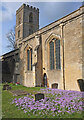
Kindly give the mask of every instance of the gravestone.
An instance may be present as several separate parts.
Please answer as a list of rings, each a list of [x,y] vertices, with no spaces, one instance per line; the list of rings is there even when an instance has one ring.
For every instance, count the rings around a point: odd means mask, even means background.
[[[44,94],[42,93],[39,93],[35,94],[35,101],[40,101],[38,100],[44,99]]]
[[[9,86],[10,85],[7,84],[3,85],[3,90],[7,90],[7,86],[8,88]]]
[[[84,80],[83,79],[79,79],[77,80],[80,90],[83,91],[84,91]]]
[[[52,88],[53,88],[57,89],[58,87],[58,83],[54,83],[53,85],[52,83]]]

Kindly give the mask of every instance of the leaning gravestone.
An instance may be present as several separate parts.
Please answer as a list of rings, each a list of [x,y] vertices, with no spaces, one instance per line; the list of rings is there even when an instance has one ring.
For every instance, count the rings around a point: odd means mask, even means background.
[[[78,80],[78,84],[81,91],[84,91],[84,79],[78,79],[77,82]]]
[[[54,83],[53,85],[52,83],[52,88],[53,88],[57,89],[58,87],[58,83]]]
[[[11,90],[11,88],[8,84],[4,84],[6,85],[3,85],[3,90]]]
[[[7,86],[8,88],[9,86],[10,85],[7,84],[3,85],[3,90],[7,90]]]
[[[42,93],[39,93],[35,94],[35,101],[40,101],[38,100],[44,99],[44,94]]]

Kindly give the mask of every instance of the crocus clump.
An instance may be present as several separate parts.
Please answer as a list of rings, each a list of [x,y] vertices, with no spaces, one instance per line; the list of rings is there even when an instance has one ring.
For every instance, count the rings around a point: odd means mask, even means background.
[[[38,115],[35,113],[39,113],[41,117],[42,116],[46,115],[48,114],[54,116],[61,116],[65,114],[65,113],[69,114],[76,113],[82,113],[80,112],[84,111],[84,103],[83,105],[84,99],[84,92],[75,91],[63,90],[55,89],[48,88],[44,89],[41,89],[41,93],[44,93],[45,97],[45,98],[38,101],[35,101],[34,95],[30,96],[31,97],[27,96],[17,99],[15,98],[12,103],[16,103],[15,104],[19,109],[23,109],[24,111],[24,113],[30,112],[31,113],[34,115]]]

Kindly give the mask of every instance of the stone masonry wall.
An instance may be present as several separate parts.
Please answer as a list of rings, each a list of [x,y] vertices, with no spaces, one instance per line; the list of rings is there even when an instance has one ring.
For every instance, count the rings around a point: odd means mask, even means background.
[[[43,84],[43,75],[42,71],[43,73],[42,67],[43,69],[42,64],[42,46],[40,45],[37,50],[37,63],[35,68],[35,72],[36,78],[35,77],[36,85],[37,86],[42,86]]]
[[[47,76],[49,87],[51,87],[53,83],[58,83],[58,89],[63,89],[63,73],[62,60],[62,56],[63,58],[62,53],[62,45],[60,46],[61,56],[61,69],[59,70],[50,70],[49,66],[50,68],[49,57],[49,53],[48,49],[49,45],[48,46],[48,41],[54,39],[52,38],[60,39],[60,43],[63,43],[61,41],[61,37],[59,38],[55,37],[57,36],[61,36],[61,29],[59,25],[58,27],[54,29],[50,29],[52,30],[48,32],[47,33],[42,35],[42,48],[43,62],[43,68],[45,68],[45,70],[43,70],[43,73],[47,73]]]
[[[82,18],[81,16],[77,18],[76,19],[71,21],[65,25],[63,30],[64,32],[64,55],[65,71],[65,83],[66,89],[73,90],[79,90],[79,89],[77,81],[78,79],[82,79]]]
[[[83,48],[83,44],[82,46],[83,41],[82,36],[83,38],[82,31],[82,13],[83,15],[82,6],[81,8],[67,16],[60,19],[61,20],[56,21],[49,25],[45,27],[34,33],[28,37],[24,39],[23,40],[21,50],[21,54],[23,62],[23,73],[24,85],[29,87],[37,85],[36,84],[36,79],[38,84],[41,82],[39,79],[45,73],[47,74],[49,87],[51,87],[53,83],[58,83],[58,89],[64,89],[64,85],[63,81],[64,79],[65,78],[65,89],[70,90],[80,90],[77,81],[78,79],[82,79],[83,77],[83,71],[82,69],[84,65],[83,64],[83,54],[82,50]],[[48,45],[48,41],[54,37],[58,39],[60,39],[61,47],[60,45],[61,57],[61,69],[59,70],[50,70],[49,67],[49,62]],[[33,71],[30,73],[26,68],[27,65],[26,60],[26,56],[27,58],[26,52],[27,48],[29,45],[32,46],[33,52]],[[38,40],[35,37],[36,35],[40,35],[41,37],[41,42],[42,43],[38,44]],[[64,52],[63,51],[63,40],[64,42]],[[38,45],[38,48],[35,52],[35,50]],[[36,77],[36,74],[38,74],[38,77]],[[63,59],[63,54],[64,54],[64,58]],[[21,43],[22,42],[18,43],[21,44]],[[63,74],[64,76],[64,77],[63,79]],[[41,56],[42,53],[42,58]]]
[[[29,87],[34,87],[36,83],[36,79],[35,81],[36,76],[35,69],[37,62],[37,50],[36,49],[39,45],[39,39],[37,39],[36,37],[32,39],[27,41],[26,42],[22,44],[20,51],[20,58],[22,62],[21,67],[21,72],[20,73],[23,79],[23,85]],[[32,71],[28,70],[27,67],[27,51],[30,46],[32,49],[32,63],[33,67],[32,65]],[[40,72],[40,67],[39,70]]]

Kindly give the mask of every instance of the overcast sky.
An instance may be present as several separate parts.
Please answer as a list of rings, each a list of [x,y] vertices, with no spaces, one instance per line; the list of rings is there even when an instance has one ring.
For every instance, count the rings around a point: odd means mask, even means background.
[[[27,3],[30,5],[35,6],[33,7],[39,8],[40,13],[39,14],[39,22],[40,28],[41,28],[53,22],[66,15],[70,13],[79,8],[82,4],[81,2],[37,2],[33,3],[33,2],[31,3]],[[0,55],[6,53],[10,51],[6,46],[7,46],[8,42],[6,38],[6,35],[10,29],[14,27],[16,23],[16,10],[24,3],[14,2],[3,2],[5,3],[0,3],[0,17],[2,13],[2,17],[0,19],[0,25],[2,25],[2,37],[1,34],[1,30],[0,33],[0,45],[1,43],[1,37],[2,39],[2,54],[1,51],[1,47],[0,50]]]

